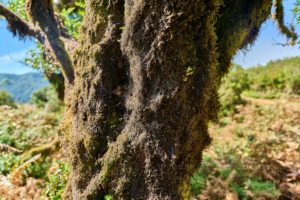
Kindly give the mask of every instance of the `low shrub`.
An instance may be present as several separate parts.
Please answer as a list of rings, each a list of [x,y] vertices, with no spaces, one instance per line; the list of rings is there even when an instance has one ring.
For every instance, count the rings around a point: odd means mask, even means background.
[[[48,111],[52,112],[55,112],[59,110],[61,106],[61,102],[58,101],[57,95],[54,88],[51,86],[46,86],[34,92],[30,100],[30,103],[37,105],[39,107],[44,107],[46,106],[52,108]]]
[[[69,166],[65,163],[61,162],[57,161],[59,162],[56,162],[49,168],[50,174],[48,174],[48,180],[46,184],[45,191],[45,196],[50,200],[58,200],[62,199],[62,195],[66,186],[68,178],[69,172]]]
[[[291,82],[291,90],[293,94],[300,95],[300,75],[295,77],[294,77]]]
[[[5,91],[0,91],[0,106],[5,105],[13,107],[17,107],[16,106],[13,99],[9,93]]]
[[[236,65],[234,65],[231,71],[228,76],[224,78],[222,86],[220,90],[222,110],[221,115],[225,116],[231,113],[236,111],[236,106],[245,102],[242,97],[242,93],[250,88],[249,80],[248,75],[244,69],[240,66]]]

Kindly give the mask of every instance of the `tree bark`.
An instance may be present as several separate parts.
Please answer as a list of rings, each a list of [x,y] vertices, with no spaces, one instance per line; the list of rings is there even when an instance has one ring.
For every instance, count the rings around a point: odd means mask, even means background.
[[[118,0],[112,1],[86,0],[86,15],[83,26],[79,46],[74,54],[75,82],[69,89],[66,99],[67,110],[62,128],[71,159],[72,171],[65,199],[103,199],[105,195],[110,194],[116,199],[189,199],[189,178],[200,165],[203,150],[208,146],[211,140],[207,131],[208,122],[216,119],[219,107],[217,90],[221,79],[228,70],[232,58],[238,50],[253,42],[257,35],[261,24],[266,20],[270,13],[272,0],[209,1],[201,0],[182,1],[140,0]]]
[[[190,177],[200,165],[203,150],[210,144],[211,139],[207,131],[209,122],[217,119],[219,107],[218,90],[222,78],[228,71],[232,58],[239,49],[245,48],[254,42],[262,23],[269,17],[273,0],[174,0],[170,1],[154,0],[86,0],[86,15],[83,23],[80,40],[78,43],[69,38],[56,17],[50,0],[26,0],[26,8],[34,24],[26,22],[0,4],[0,15],[7,19],[11,31],[21,37],[27,36],[36,37],[59,63],[64,77],[66,113],[61,128],[64,138],[64,143],[70,156],[71,170],[69,183],[65,193],[65,199],[80,200],[89,200],[104,199],[105,195],[110,194],[116,199],[149,199],[153,200],[164,199],[169,200],[189,199],[189,185]],[[279,24],[283,28],[282,6],[276,16]],[[281,0],[277,0],[277,5],[281,6]],[[290,38],[297,38],[292,34]]]

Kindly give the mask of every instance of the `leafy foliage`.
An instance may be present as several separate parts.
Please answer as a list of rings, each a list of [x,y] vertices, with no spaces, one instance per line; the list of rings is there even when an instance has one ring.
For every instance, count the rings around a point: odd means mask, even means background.
[[[300,0],[296,0],[294,3],[294,7],[292,11],[293,11],[295,19],[296,19],[296,23],[299,24],[300,24]],[[297,40],[298,44],[300,43],[299,39],[298,42]]]
[[[62,106],[57,97],[55,90],[52,86],[46,86],[34,92],[30,100],[30,103],[34,104],[40,107],[45,107],[46,105],[54,107],[58,106],[58,110]],[[55,112],[55,109],[54,110]]]
[[[4,175],[8,174],[12,169],[14,165],[18,163],[19,161],[18,155],[17,157],[16,155],[12,153],[7,153],[9,154],[4,154],[1,156],[0,157],[0,173]]]
[[[247,69],[243,69],[242,67],[237,65],[233,65],[231,70],[229,74],[223,79],[223,83],[220,90],[219,90],[222,108],[221,116],[227,116],[237,111],[237,106],[246,103],[245,98],[248,97],[258,98],[275,99],[279,98],[283,96],[296,96],[300,94],[300,57],[296,57],[292,58],[288,58],[281,60],[271,61],[265,66],[259,66]]]
[[[69,167],[67,164],[60,162],[56,162],[52,165],[52,169],[50,169],[54,172],[48,175],[48,180],[46,184],[45,191],[45,196],[49,198],[51,200],[60,200],[61,198],[67,183],[69,172]]]
[[[241,96],[244,91],[249,89],[250,87],[248,75],[246,71],[241,66],[235,65],[234,64],[231,71],[228,75],[223,81],[223,84],[220,90],[221,97],[222,113],[223,115],[227,115],[230,113],[235,111],[237,105],[245,103]]]
[[[63,21],[65,27],[73,38],[78,39],[79,35],[79,31],[85,12],[85,0],[76,0],[74,6],[72,7],[63,8],[62,10],[56,9],[56,11]],[[60,71],[56,63],[51,63],[45,55],[43,47],[36,41],[35,47],[31,49],[27,52],[26,57],[22,62],[25,66],[27,66],[45,73],[59,73]],[[25,20],[29,20],[26,14],[25,9],[25,0],[9,0],[7,3],[7,7],[11,10],[16,13]]]
[[[298,85],[296,80],[300,79],[300,57],[293,57],[295,58],[290,58],[279,60],[274,61],[270,61],[266,66],[260,66],[248,69],[247,72],[249,74],[250,80],[251,90],[266,94],[271,91],[278,93],[286,93],[295,94],[296,91],[291,88],[296,87],[292,85]]]
[[[42,72],[44,71],[49,72],[55,72],[59,71],[59,67],[52,63],[51,63],[46,59],[42,45],[38,43],[36,43],[36,46],[28,51],[26,54],[26,57],[20,62],[23,64],[28,67],[30,67],[34,69],[36,69]]]
[[[78,39],[79,37],[79,32],[82,21],[85,14],[85,4],[84,0],[79,0],[75,1],[75,6],[73,7],[65,8],[64,7],[60,13],[61,18],[63,19],[64,23],[70,34],[71,35],[75,38]]]
[[[27,20],[28,20],[28,18],[26,14],[25,7],[25,0],[10,0],[6,1],[7,3],[7,7],[11,10],[15,12],[19,16],[24,19]]]
[[[6,105],[10,106],[15,107],[15,105],[13,99],[9,93],[5,91],[0,91],[0,106],[2,105]]]

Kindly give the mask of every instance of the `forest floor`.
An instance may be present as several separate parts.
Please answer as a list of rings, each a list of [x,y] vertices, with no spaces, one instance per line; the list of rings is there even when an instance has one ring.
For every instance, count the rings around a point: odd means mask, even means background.
[[[213,138],[213,143],[205,152],[201,167],[191,180],[191,188],[193,195],[193,199],[203,200],[207,199],[218,200],[257,199],[282,199],[300,200],[300,98],[266,99],[257,99],[246,97],[246,104],[238,106],[237,112],[225,117],[220,118],[219,122],[210,126],[210,132]],[[53,152],[41,153],[37,152],[28,154],[28,150],[54,141],[57,134],[57,127],[61,118],[61,111],[49,111],[49,108],[41,108],[31,105],[19,105],[16,109],[5,106],[0,107],[0,145],[0,190],[0,200],[22,200],[41,199],[60,200],[66,183],[68,172],[68,166],[65,162],[62,151],[58,149]]]
[[[237,112],[220,119],[219,124],[212,124],[210,128],[210,132],[213,138],[213,142],[210,148],[205,152],[202,167],[192,179],[192,190],[196,199],[224,199],[228,200],[245,199],[285,199],[300,200],[300,98],[266,99],[258,99],[245,97],[246,103],[238,107]]]

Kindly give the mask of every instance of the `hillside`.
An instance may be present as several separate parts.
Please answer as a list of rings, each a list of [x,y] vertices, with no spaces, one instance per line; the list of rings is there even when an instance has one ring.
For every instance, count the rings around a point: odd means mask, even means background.
[[[285,73],[296,74],[300,74],[300,57],[289,57],[291,58],[286,58],[277,60],[273,60],[269,62],[264,66],[257,66],[249,68],[247,70],[252,73],[259,73],[257,74],[267,73],[270,77],[274,77],[276,74],[284,72]]]
[[[276,97],[275,93],[287,93],[300,94],[300,57],[293,57],[277,60],[271,61],[264,66],[258,66],[251,68],[245,70],[247,74],[251,90],[258,92],[264,93],[266,98],[271,97]]]
[[[300,57],[293,57],[279,60],[271,61],[264,66],[258,66],[250,68],[245,69],[238,65],[233,65],[230,72],[224,79],[220,90],[219,91],[221,99],[222,109],[222,113],[226,115],[227,114],[237,109],[234,106],[242,104],[246,101],[242,97],[262,98],[269,99],[276,99],[283,98],[300,95]]]
[[[25,103],[23,102],[28,102],[31,96],[34,91],[48,85],[48,81],[44,78],[42,74],[38,73],[28,73],[26,74],[19,75],[13,74],[0,74],[0,90],[4,90],[9,92],[11,94],[15,101]]]

